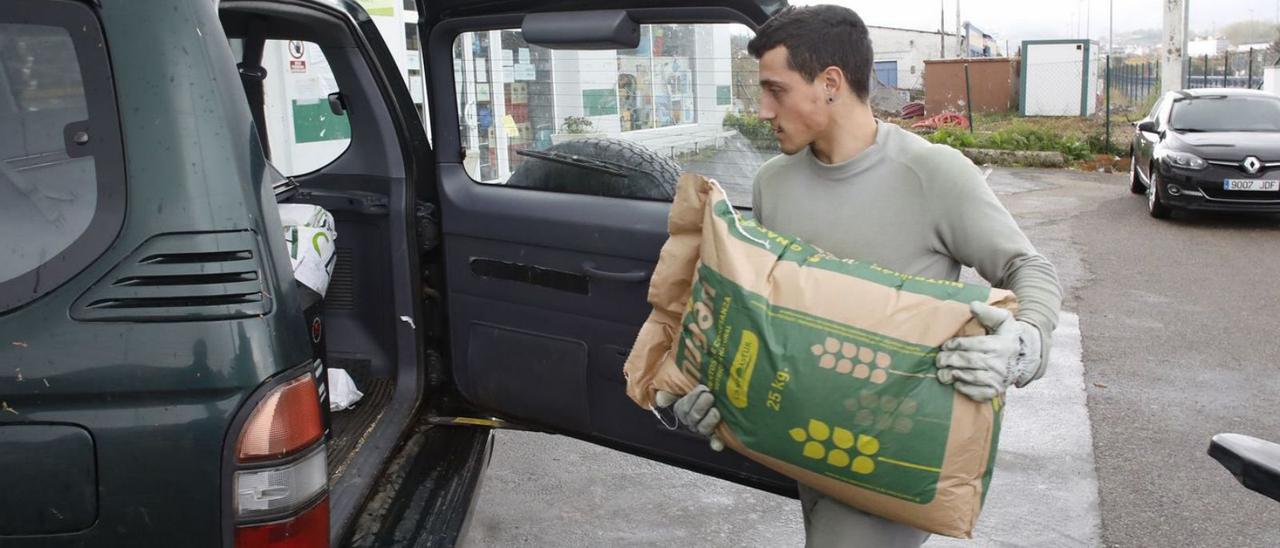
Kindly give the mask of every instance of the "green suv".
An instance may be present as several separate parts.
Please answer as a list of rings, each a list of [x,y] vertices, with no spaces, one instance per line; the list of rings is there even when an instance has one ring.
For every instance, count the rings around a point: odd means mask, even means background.
[[[664,239],[674,156],[713,165],[701,136],[724,148],[721,118],[738,98],[740,81],[712,80],[711,59],[728,59],[735,35],[720,27],[754,29],[786,2],[745,0],[552,2],[404,1],[417,15],[408,36],[420,57],[407,80],[373,16],[352,0],[4,0],[0,24],[0,546],[201,546],[448,545],[457,541],[488,456],[493,428],[515,427],[557,432],[779,493],[793,494],[795,484],[737,455],[711,453],[697,437],[668,429],[625,397],[622,364],[647,311],[647,280]],[[277,205],[312,204],[331,212],[338,235],[331,282],[321,303],[295,282]],[[551,73],[602,54],[615,56],[601,87],[547,99],[575,78]],[[323,56],[329,88],[311,90],[314,101],[280,101],[280,79],[320,65],[308,48]],[[347,370],[365,396],[351,411],[330,412],[326,368]],[[581,113],[572,135],[558,121],[566,107]],[[372,12],[400,11],[399,1],[362,2]],[[610,138],[635,129],[629,142]]]

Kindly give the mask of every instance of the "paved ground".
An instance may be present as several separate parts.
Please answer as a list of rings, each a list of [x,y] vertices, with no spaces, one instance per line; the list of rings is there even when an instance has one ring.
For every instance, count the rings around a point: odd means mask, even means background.
[[[1145,216],[1142,199],[1128,194],[1124,177],[1056,171],[999,169],[989,181],[1042,252],[1056,264],[1068,295],[1050,375],[1031,387],[1011,393],[1002,447],[990,496],[973,544],[935,538],[929,546],[1280,546],[1280,505],[1240,487],[1204,451],[1213,432],[1234,431],[1280,439],[1280,384],[1275,373],[1280,347],[1275,326],[1280,308],[1280,218],[1197,217],[1164,223]],[[797,502],[562,437],[507,431],[500,434],[464,546],[607,546],[688,543],[698,546],[801,545],[803,534]]]

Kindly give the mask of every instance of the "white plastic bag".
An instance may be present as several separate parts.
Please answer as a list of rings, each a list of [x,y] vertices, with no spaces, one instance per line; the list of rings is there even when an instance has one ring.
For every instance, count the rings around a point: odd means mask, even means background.
[[[330,394],[329,406],[331,411],[340,411],[350,408],[363,397],[363,393],[358,390],[354,381],[344,369],[328,368],[327,377]]]
[[[332,215],[326,210],[318,206],[307,204],[279,204],[278,206],[295,279],[323,297],[326,293],[336,260],[335,249],[336,232]]]

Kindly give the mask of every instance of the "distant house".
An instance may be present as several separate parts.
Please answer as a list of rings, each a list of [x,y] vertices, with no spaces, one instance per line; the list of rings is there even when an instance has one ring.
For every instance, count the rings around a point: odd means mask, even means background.
[[[876,77],[882,84],[902,89],[923,89],[924,60],[957,57],[959,45],[955,34],[938,32],[868,25],[868,27],[874,53]]]
[[[1228,49],[1228,41],[1222,38],[1200,38],[1202,39],[1190,40],[1187,47],[1187,54],[1192,57],[1211,56],[1217,56]]]
[[[1255,51],[1266,51],[1270,47],[1270,43],[1262,43],[1242,44],[1235,47],[1234,51],[1243,53],[1247,53],[1252,50]]]

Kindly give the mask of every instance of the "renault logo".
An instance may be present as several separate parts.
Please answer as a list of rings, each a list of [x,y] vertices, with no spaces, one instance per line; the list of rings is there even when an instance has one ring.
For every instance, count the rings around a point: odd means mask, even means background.
[[[1262,166],[1262,162],[1256,157],[1251,156],[1244,159],[1241,164],[1242,168],[1249,174],[1253,175],[1258,173]]]

